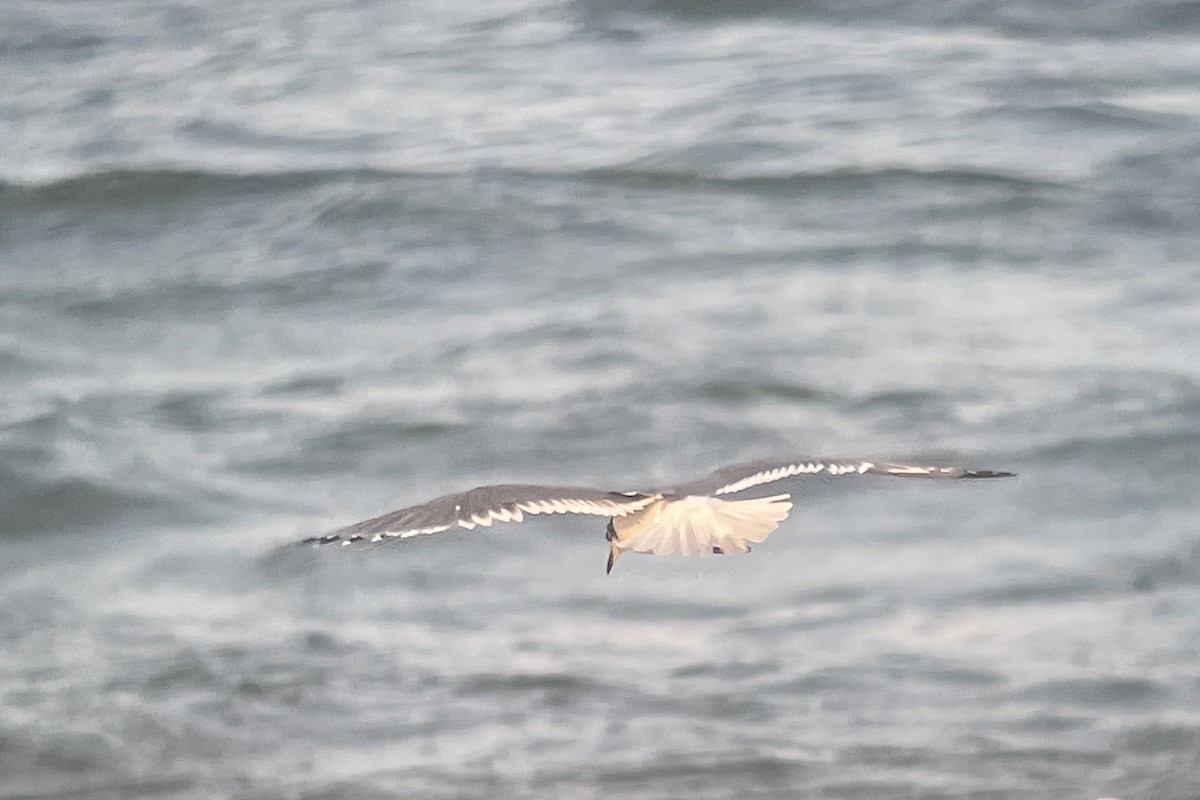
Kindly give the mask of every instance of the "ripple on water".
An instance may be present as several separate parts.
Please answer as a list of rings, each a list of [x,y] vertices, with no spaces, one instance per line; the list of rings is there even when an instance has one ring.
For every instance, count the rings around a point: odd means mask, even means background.
[[[1142,709],[1159,707],[1170,702],[1172,694],[1170,687],[1158,681],[1141,677],[1098,676],[1090,678],[1077,678],[1055,679],[1034,684],[1013,692],[1012,697],[1026,702],[1043,703],[1059,708],[1083,708],[1096,710],[1125,708]]]

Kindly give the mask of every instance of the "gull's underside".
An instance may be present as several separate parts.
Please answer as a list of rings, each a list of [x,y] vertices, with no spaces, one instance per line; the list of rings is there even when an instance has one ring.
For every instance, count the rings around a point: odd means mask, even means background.
[[[700,479],[666,489],[614,492],[587,488],[528,485],[489,485],[450,495],[359,522],[325,536],[308,539],[304,543],[349,545],[437,533],[455,527],[470,529],[499,522],[521,522],[529,516],[553,514],[583,514],[609,518],[605,537],[609,542],[608,571],[623,552],[663,555],[705,555],[749,552],[750,545],[764,541],[787,516],[792,506],[790,492],[761,497],[742,498],[748,490],[808,475],[852,476],[877,475],[912,478],[971,479],[1010,477],[1015,473],[877,462],[854,459],[802,458],[791,460],[764,460],[723,467]]]

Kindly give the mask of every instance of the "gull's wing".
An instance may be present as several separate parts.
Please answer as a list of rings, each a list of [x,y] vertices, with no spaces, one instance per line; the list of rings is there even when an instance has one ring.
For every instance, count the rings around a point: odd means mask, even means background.
[[[303,543],[321,545],[339,543],[345,545],[366,541],[377,542],[387,538],[403,538],[440,532],[456,526],[467,529],[490,525],[494,522],[522,522],[526,515],[572,513],[611,517],[621,517],[638,511],[658,499],[654,494],[611,492],[588,488],[527,485],[494,485],[443,496],[422,504],[398,510],[351,525],[324,536],[307,539]]]
[[[739,500],[739,492],[798,476],[823,474],[835,476],[876,474],[904,477],[963,479],[1010,477],[1014,473],[836,458],[801,457],[788,460],[763,460],[721,467],[703,478],[662,491],[643,508],[611,521],[608,532],[609,550],[608,571],[622,553],[705,555],[749,552],[750,544],[764,541],[784,520],[792,507],[789,493]]]
[[[849,458],[828,458],[803,456],[794,459],[761,460],[722,467],[702,478],[673,488],[664,494],[668,496],[719,496],[738,493],[748,489],[797,476],[822,474],[836,476],[874,474],[907,477],[950,479],[973,479],[1011,477],[1014,473],[1007,472],[880,462]]]

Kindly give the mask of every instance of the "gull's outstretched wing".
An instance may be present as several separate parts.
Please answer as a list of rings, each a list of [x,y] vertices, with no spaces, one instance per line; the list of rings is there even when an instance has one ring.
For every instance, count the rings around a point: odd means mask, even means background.
[[[790,493],[744,499],[747,490],[798,476],[822,474],[836,476],[875,474],[909,478],[970,479],[1009,477],[1014,473],[837,458],[802,457],[788,460],[764,460],[722,467],[702,478],[659,492],[661,499],[653,500],[644,508],[611,521],[608,530],[609,551],[608,571],[623,552],[695,555],[740,553],[749,552],[750,544],[764,541],[784,520],[792,507]]]
[[[422,504],[398,510],[357,523],[324,536],[307,539],[303,543],[319,545],[382,541],[387,538],[405,538],[444,531],[455,526],[467,529],[490,525],[494,522],[522,522],[526,515],[570,513],[610,517],[620,517],[637,512],[655,501],[659,496],[651,494],[611,492],[588,488],[527,485],[494,485],[443,496]]]
[[[740,493],[752,488],[803,475],[826,475],[837,476],[874,474],[908,478],[973,479],[1012,477],[1014,473],[1007,472],[869,461],[864,459],[811,457],[804,456],[793,459],[761,460],[722,467],[702,478],[674,487],[662,494],[669,496],[720,496]]]

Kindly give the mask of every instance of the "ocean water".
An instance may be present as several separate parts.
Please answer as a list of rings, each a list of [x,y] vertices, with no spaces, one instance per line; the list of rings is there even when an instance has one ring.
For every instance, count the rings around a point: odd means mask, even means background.
[[[277,3],[5,0],[0,6],[0,737],[0,798],[1081,798],[1200,798],[1200,9],[1195,2],[978,4],[683,0],[317,1]],[[1019,471],[1017,480],[952,485],[868,478],[800,482],[792,518],[749,556],[687,560],[627,555],[606,578],[602,519],[561,517],[356,550],[293,549],[289,543],[386,510],[486,482],[554,482],[619,489],[679,481],[740,459],[803,453],[917,459]]]

